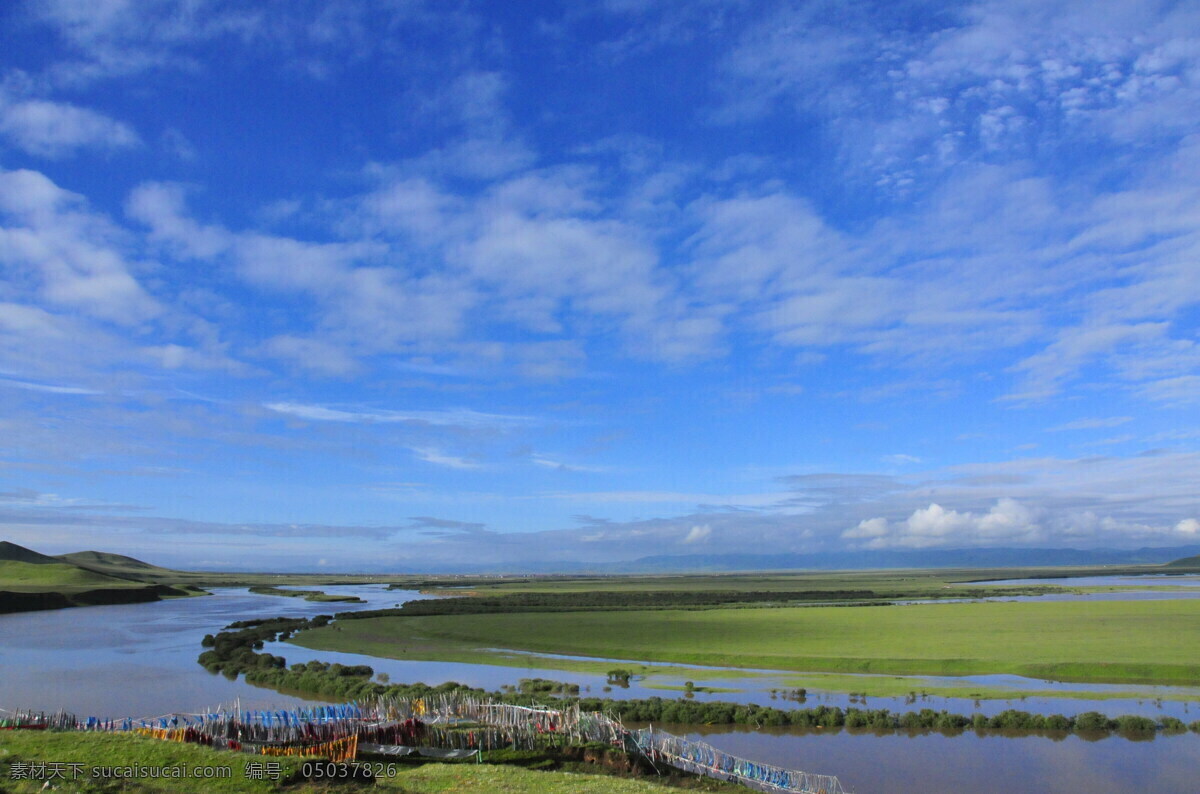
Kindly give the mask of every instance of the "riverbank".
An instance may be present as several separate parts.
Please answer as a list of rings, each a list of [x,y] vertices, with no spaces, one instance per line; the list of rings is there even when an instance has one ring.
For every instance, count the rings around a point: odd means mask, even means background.
[[[0,614],[62,609],[74,607],[149,603],[171,598],[180,598],[207,595],[207,591],[190,585],[143,585],[131,584],[126,586],[82,589],[68,588],[53,590],[28,590],[24,591],[0,590]]]

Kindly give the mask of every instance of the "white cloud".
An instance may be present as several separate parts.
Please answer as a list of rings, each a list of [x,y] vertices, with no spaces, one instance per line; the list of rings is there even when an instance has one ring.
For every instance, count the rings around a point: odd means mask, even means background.
[[[55,394],[84,395],[97,395],[103,393],[97,390],[79,387],[61,386],[14,380],[6,378],[0,378],[0,385],[24,390]]]
[[[359,363],[342,348],[318,339],[304,338],[284,334],[273,337],[264,342],[261,349],[266,355],[288,361],[301,369],[328,376],[345,376],[355,374],[361,370]]]
[[[429,463],[454,469],[471,470],[482,468],[481,464],[459,457],[447,454],[435,448],[429,447],[410,447],[411,451],[421,460]]]
[[[397,423],[478,429],[508,429],[529,426],[536,423],[535,419],[526,416],[483,413],[467,409],[423,410],[350,410],[287,402],[273,402],[263,406],[272,411],[312,421],[350,423],[377,423],[386,424]]]
[[[129,245],[124,233],[103,217],[90,211],[83,197],[60,188],[39,172],[23,170],[0,172],[0,266],[9,272],[11,286],[32,281],[43,299],[53,305],[79,310],[93,317],[119,324],[134,324],[160,313],[161,307],[140,284],[124,249]]]
[[[535,453],[530,456],[530,461],[536,465],[557,471],[587,473],[600,473],[610,471],[610,467],[564,462],[553,457]]]
[[[712,528],[707,525],[696,525],[691,527],[686,536],[680,542],[685,545],[688,544],[701,543],[707,540],[712,534]]]
[[[422,21],[418,3],[337,3],[291,2],[283,5],[249,6],[212,0],[160,0],[132,3],[121,0],[46,0],[29,4],[34,18],[50,27],[71,44],[79,59],[61,61],[48,70],[57,82],[77,85],[153,69],[198,70],[197,45],[219,41],[224,48],[249,52],[269,51],[275,60],[291,70],[319,78],[328,75],[336,62],[324,56],[336,51],[365,53],[379,46],[378,30],[391,30],[402,21]],[[463,25],[462,15],[448,12],[439,16],[439,23],[450,26]]]
[[[1193,32],[1198,15],[1191,7],[1111,2],[1014,2],[988,0],[941,10],[936,25],[909,26],[878,14],[847,14],[823,5],[787,6],[748,29],[724,62],[727,98],[721,117],[742,121],[781,106],[817,120],[830,142],[840,147],[850,168],[873,174],[878,183],[900,191],[913,187],[914,181],[967,160],[1019,160],[1072,144],[1094,145],[1098,139],[1117,144],[1167,139],[1190,132],[1200,104],[1200,90],[1190,77],[1199,47]]]
[[[1141,390],[1142,394],[1152,400],[1170,404],[1179,404],[1194,403],[1200,400],[1200,375],[1187,375],[1178,377],[1158,380],[1145,384]]]
[[[440,354],[463,358],[473,365],[511,365],[533,377],[558,377],[573,370],[583,360],[586,347],[577,336],[581,327],[614,332],[624,340],[626,353],[652,360],[681,361],[721,354],[722,308],[700,305],[680,294],[678,279],[661,265],[658,252],[642,228],[617,218],[599,217],[585,180],[574,170],[503,179],[471,203],[444,191],[426,179],[401,178],[347,202],[338,226],[351,240],[315,242],[196,223],[187,213],[179,186],[149,183],[136,189],[128,202],[129,215],[149,226],[150,238],[168,254],[202,261],[229,261],[243,279],[258,289],[304,294],[317,305],[316,322],[302,337],[322,343],[325,352],[313,360],[328,371],[345,370],[346,361],[382,354]],[[268,345],[263,351],[284,356],[299,349],[293,332]],[[545,339],[497,342],[513,326]]]
[[[888,520],[882,517],[861,520],[856,527],[847,530],[840,534],[842,538],[850,540],[873,539],[886,537],[890,530]]]
[[[0,133],[25,152],[47,158],[59,158],[72,154],[81,149],[119,150],[138,146],[141,141],[134,130],[128,125],[91,110],[66,103],[37,99],[15,100],[0,93]]]
[[[912,455],[900,453],[883,456],[883,461],[888,463],[897,464],[915,464],[921,462],[921,458]]]
[[[1189,518],[1180,521],[1174,528],[1175,532],[1180,534],[1193,536],[1200,535],[1200,520],[1193,518]]]
[[[1025,545],[1043,539],[1044,535],[1032,510],[1010,498],[1001,498],[987,513],[977,514],[948,509],[937,503],[915,510],[904,522],[890,523],[884,516],[863,520],[855,527],[840,533],[843,540],[866,541],[861,547],[872,549],[894,548],[962,547],[980,545]]]

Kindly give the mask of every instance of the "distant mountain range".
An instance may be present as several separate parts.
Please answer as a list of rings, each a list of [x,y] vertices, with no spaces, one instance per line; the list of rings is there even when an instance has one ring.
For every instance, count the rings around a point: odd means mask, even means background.
[[[532,561],[486,565],[441,566],[435,570],[454,573],[665,573],[806,570],[898,569],[907,568],[996,568],[1163,564],[1200,554],[1200,545],[1170,547],[1145,547],[1133,550],[1111,549],[972,548],[966,549],[851,551],[791,554],[657,555],[626,561],[601,563]]]

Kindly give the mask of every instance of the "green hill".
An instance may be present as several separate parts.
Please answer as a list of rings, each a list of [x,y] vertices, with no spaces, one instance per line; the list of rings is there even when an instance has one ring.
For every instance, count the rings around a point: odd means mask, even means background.
[[[120,554],[95,551],[83,551],[55,556],[55,560],[68,563],[90,571],[111,576],[140,579],[168,576],[177,572]]]
[[[62,560],[36,552],[32,550],[7,541],[0,541],[0,562],[6,561],[33,564],[61,564]]]
[[[80,552],[51,557],[7,541],[0,541],[0,614],[81,606],[141,603],[206,594],[200,589],[185,585],[175,586],[180,574],[124,555],[92,551]],[[163,583],[164,576],[172,581]]]
[[[129,571],[159,572],[163,570],[131,558],[97,552],[84,552],[56,557],[43,554],[7,541],[0,541],[0,588],[24,591],[77,590],[86,588],[139,586],[145,584],[125,574]]]
[[[1189,568],[1200,569],[1200,555],[1195,555],[1170,562],[1164,567],[1173,568]]]

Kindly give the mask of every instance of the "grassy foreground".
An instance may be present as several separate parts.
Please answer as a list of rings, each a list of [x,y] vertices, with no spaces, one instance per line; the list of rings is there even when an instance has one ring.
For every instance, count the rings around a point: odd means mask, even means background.
[[[935,675],[1014,674],[1053,680],[1153,684],[1200,683],[1200,600],[1157,601],[1003,602],[847,608],[831,607],[529,613],[376,618],[344,621],[299,634],[292,641],[313,649],[355,652],[394,658],[496,662],[496,649],[714,666],[811,672]],[[538,660],[569,667],[560,660]]]
[[[39,779],[23,779],[32,765],[57,765],[64,777],[50,782],[59,790],[78,792],[211,792],[215,793],[289,791],[301,794],[387,790],[417,794],[491,792],[515,794],[602,794],[659,794],[670,789],[656,783],[601,775],[529,770],[517,767],[467,763],[397,764],[391,767],[394,777],[382,775],[373,780],[328,782],[300,779],[302,759],[273,759],[127,735],[0,731],[0,791],[22,794],[43,791],[47,772]],[[148,775],[120,780],[102,777],[101,768],[127,767],[184,768],[191,777],[175,779],[152,779]],[[248,778],[246,764],[267,761],[280,761],[280,781]],[[232,770],[228,778],[214,778],[211,770],[224,766]]]

